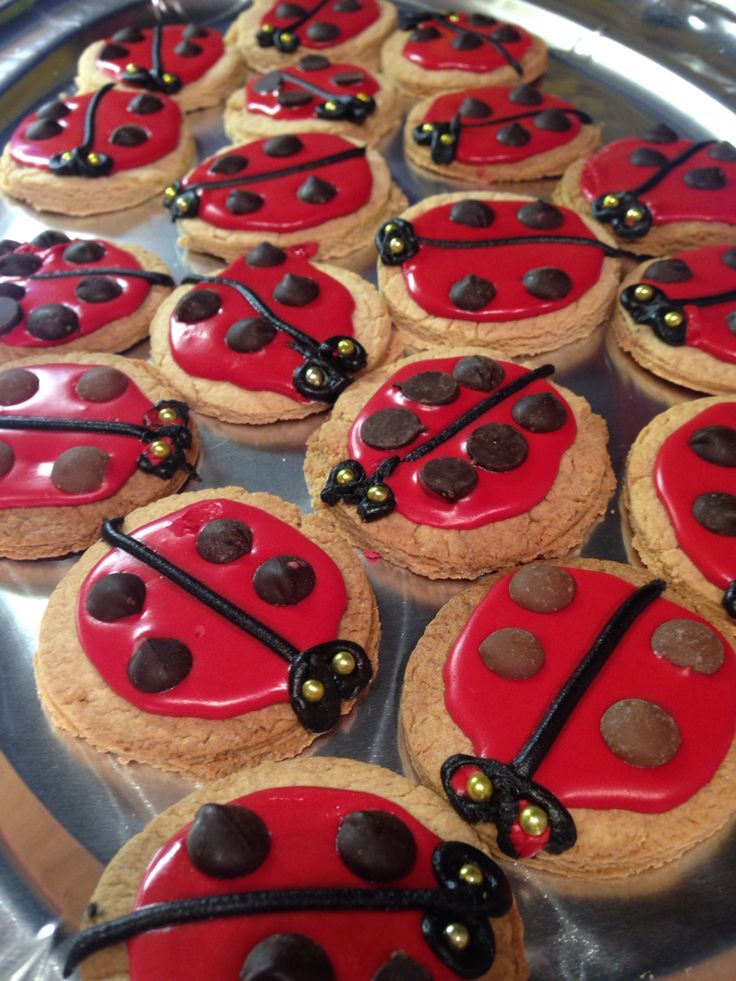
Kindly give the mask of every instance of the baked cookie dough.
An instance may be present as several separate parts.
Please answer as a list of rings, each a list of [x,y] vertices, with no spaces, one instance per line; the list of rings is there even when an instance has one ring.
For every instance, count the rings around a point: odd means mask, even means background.
[[[448,797],[457,811],[469,820],[491,852],[529,861],[534,867],[569,876],[625,877],[670,862],[723,826],[733,812],[736,787],[736,661],[731,645],[668,584],[628,565],[594,560],[524,566],[473,586],[450,601],[432,621],[407,664],[401,707],[401,723],[410,760],[421,780]]]
[[[177,491],[193,472],[200,445],[186,406],[154,367],[142,362],[107,354],[79,352],[11,361],[0,368],[0,555],[16,559],[57,556],[85,548],[98,538],[101,522],[111,515],[120,515]]]
[[[607,432],[604,420],[593,414],[585,400],[544,380],[554,369],[548,364],[532,372],[517,364],[493,361],[477,349],[434,350],[380,369],[358,381],[339,398],[331,416],[308,441],[305,474],[316,509],[327,513],[340,533],[358,547],[379,552],[388,561],[431,578],[471,578],[503,566],[541,556],[561,556],[580,543],[604,511],[614,484],[606,447]]]
[[[385,161],[375,150],[340,136],[327,133],[302,132],[277,136],[223,149],[216,155],[205,160],[182,179],[166,189],[164,203],[180,227],[180,246],[218,256],[229,262],[249,251],[265,238],[281,248],[298,248],[299,254],[357,269],[365,267],[375,255],[373,240],[375,229],[387,216],[407,205],[405,195],[393,182]]]
[[[134,760],[199,778],[219,777],[244,765],[296,755],[321,733],[333,728],[371,679],[377,655],[379,622],[373,594],[358,559],[324,524],[271,494],[254,494],[232,487],[180,495],[104,524],[103,535],[56,588],[42,622],[36,666],[39,695],[53,723],[126,762]]]
[[[384,302],[373,286],[356,274],[331,265],[316,264],[263,242],[247,255],[212,277],[196,277],[198,285],[180,287],[158,311],[151,328],[151,359],[196,410],[230,422],[262,424],[282,419],[295,419],[327,409],[361,369],[379,366],[388,357],[392,336],[391,320]]]

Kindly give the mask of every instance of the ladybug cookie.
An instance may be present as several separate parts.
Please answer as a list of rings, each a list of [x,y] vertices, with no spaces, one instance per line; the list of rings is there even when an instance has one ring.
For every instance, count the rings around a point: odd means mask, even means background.
[[[0,243],[0,362],[38,353],[42,349],[112,351],[123,351],[148,335],[149,325],[155,311],[174,285],[166,266],[158,257],[136,246],[120,247],[106,240],[71,240],[62,233],[46,229],[26,244],[5,240]]]
[[[85,548],[98,537],[101,522],[110,515],[119,515],[178,490],[194,471],[199,443],[186,406],[152,366],[141,362],[112,355],[80,353],[29,358],[4,364],[0,373],[0,556],[21,559],[55,556]]]
[[[719,830],[733,812],[736,787],[736,658],[727,640],[663,581],[630,566],[595,560],[577,560],[564,563],[529,565],[498,575],[459,594],[437,614],[409,659],[403,688],[401,722],[410,759],[421,780],[445,796],[492,850],[562,875],[623,877],[665,864]]]
[[[94,42],[85,49],[80,58],[76,83],[79,92],[93,91],[111,80],[150,92],[159,92],[173,97],[185,112],[217,105],[245,78],[245,67],[235,49],[224,45],[222,36],[214,29],[192,24],[160,24],[152,28],[125,27],[103,40]]]
[[[374,288],[357,274],[332,266],[314,263],[264,242],[220,273],[207,277],[188,277],[197,285],[180,287],[160,309],[152,325],[151,358],[196,410],[234,423],[267,423],[282,419],[299,418],[328,408],[362,368],[375,367],[387,358],[392,335],[391,321],[384,303]]]
[[[109,83],[91,93],[67,96],[48,102],[22,120],[0,156],[0,189],[9,196],[24,202],[39,210],[82,216],[127,209],[144,201],[163,189],[191,166],[195,158],[194,139],[177,103],[162,93],[154,94]]]
[[[589,335],[606,316],[618,284],[620,251],[606,234],[595,230],[591,221],[566,208],[522,196],[477,191],[438,195],[425,199],[383,225],[377,234],[379,288],[387,300],[394,323],[409,344],[418,349],[465,344],[488,347],[489,351],[512,356],[548,351]]]
[[[529,976],[522,948],[522,926],[504,872],[478,848],[477,836],[432,792],[380,767],[341,759],[323,758],[256,767],[203,787],[161,814],[115,856],[101,879],[67,956],[66,973],[79,964],[83,979],[174,977],[181,981],[211,977],[223,981],[263,978],[356,981],[450,981],[458,978],[521,981]]]
[[[585,400],[546,381],[555,368],[548,364],[532,371],[514,363],[494,361],[475,349],[432,351],[383,368],[356,382],[339,398],[331,416],[309,440],[304,472],[316,507],[328,514],[341,534],[358,547],[375,550],[391,562],[432,578],[473,578],[485,572],[542,555],[563,555],[579,543],[605,509],[614,484],[606,449],[607,433],[603,419],[593,414]]]
[[[244,765],[296,755],[320,734],[333,728],[371,681],[378,647],[379,623],[374,597],[358,560],[323,523],[270,494],[254,494],[234,487],[188,494],[104,522],[101,537],[57,587],[42,622],[36,666],[39,695],[53,723],[126,761],[134,760],[199,778],[225,775]]]
[[[698,142],[682,139],[667,125],[660,124],[645,133],[642,139],[630,138],[617,141],[604,147],[587,160],[573,163],[564,174],[557,192],[560,202],[592,217],[612,232],[620,243],[635,253],[663,256],[688,248],[736,242],[736,147],[726,141],[706,140]]]

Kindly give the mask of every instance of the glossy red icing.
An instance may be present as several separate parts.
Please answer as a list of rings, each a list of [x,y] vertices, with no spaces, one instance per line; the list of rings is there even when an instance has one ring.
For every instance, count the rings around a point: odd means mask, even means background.
[[[675,530],[679,545],[704,576],[713,584],[724,589],[736,578],[736,551],[733,538],[715,534],[698,523],[692,513],[692,505],[699,495],[711,492],[726,492],[736,496],[736,469],[717,465],[700,458],[688,445],[688,441],[694,432],[706,426],[719,425],[736,428],[736,401],[709,407],[671,434],[664,442],[657,455],[653,476],[657,493]]]
[[[654,187],[638,196],[651,212],[655,226],[684,221],[736,223],[736,163],[710,158],[708,145],[675,169]],[[653,166],[634,166],[628,158],[637,148],[646,147],[660,152],[670,161],[693,145],[695,141],[681,140],[670,143],[650,143],[642,139],[629,138],[614,142],[604,147],[586,161],[581,175],[580,188],[583,195],[590,203],[600,195],[610,192],[632,191],[653,177],[658,168]],[[717,190],[692,189],[683,179],[687,172],[695,168],[719,168],[726,177],[726,186]]]
[[[194,185],[205,185],[197,191],[200,201],[197,217],[217,227],[233,230],[285,233],[316,227],[329,220],[353,213],[366,204],[370,197],[373,183],[370,167],[365,156],[358,156],[336,163],[319,166],[317,160],[356,148],[354,143],[333,134],[299,133],[304,148],[290,157],[271,157],[264,153],[263,147],[267,140],[263,139],[231,148],[230,152],[244,156],[248,159],[248,164],[241,174],[248,182],[242,189],[262,195],[265,204],[256,211],[243,215],[232,214],[226,207],[227,196],[236,188],[237,175],[221,175],[210,171],[217,157],[210,157],[188,174],[181,182],[183,192]],[[337,186],[338,194],[326,204],[304,203],[297,198],[297,191],[311,175]],[[270,173],[302,164],[307,165],[305,170],[282,177],[270,178]],[[229,181],[229,186],[208,188],[207,184]],[[251,181],[254,175],[264,175],[264,180]]]
[[[494,247],[452,248],[421,244],[416,255],[402,264],[401,268],[408,292],[420,307],[435,316],[484,323],[493,323],[528,318],[564,309],[579,300],[600,278],[604,255],[599,247],[582,244],[539,243],[534,240],[544,235],[581,236],[592,242],[598,242],[595,236],[576,213],[566,208],[557,209],[564,215],[564,222],[557,228],[548,231],[529,228],[518,221],[517,212],[527,201],[488,201],[496,216],[490,227],[476,228],[449,220],[453,204],[444,204],[418,215],[412,222],[416,235],[440,240],[479,241],[522,236],[528,239],[528,243]],[[568,274],[574,284],[566,297],[556,300],[542,300],[531,295],[523,285],[522,278],[527,271],[546,266],[560,268]],[[471,273],[490,281],[496,289],[496,295],[487,307],[475,312],[459,309],[450,299],[450,290],[455,283]]]
[[[171,24],[163,26],[162,31],[159,66],[161,71],[175,74],[184,86],[202,77],[219,59],[224,54],[224,47],[221,35],[211,28],[207,29],[206,36],[190,38],[190,44],[195,45],[201,50],[186,58],[176,53],[175,48],[182,42],[187,40],[185,34],[188,24]],[[115,44],[127,49],[127,54],[114,59],[97,57],[96,68],[115,81],[125,80],[125,67],[131,63],[150,71],[154,66],[153,41],[154,29],[143,29],[144,38],[140,41],[115,42],[111,36],[102,44]]]
[[[259,93],[256,89],[256,84],[265,76],[261,75],[253,75],[246,85],[246,107],[249,112],[264,115],[279,121],[302,120],[314,120],[322,122],[314,111],[333,95],[337,96],[356,95],[360,92],[375,96],[380,87],[374,76],[364,69],[352,64],[344,63],[332,63],[327,68],[316,71],[303,71],[296,65],[281,70],[281,81],[278,87],[267,93]],[[313,94],[310,101],[302,105],[288,106],[280,105],[277,98],[278,94],[306,90],[298,83],[301,80],[324,91],[324,95]],[[342,73],[361,73],[361,80],[349,85],[336,84],[333,79]]]
[[[438,888],[430,858],[441,840],[399,805],[376,795],[363,792],[311,787],[289,787],[256,792],[233,801],[254,811],[265,822],[271,833],[271,848],[263,864],[248,876],[225,880],[208,877],[191,864],[185,843],[188,825],[171,838],[153,857],[138,892],[135,908],[172,899],[246,891],[304,888]],[[306,936],[323,947],[340,981],[356,981],[372,977],[398,951],[403,951],[424,966],[435,981],[448,981],[456,977],[432,952],[422,937],[420,909],[403,912],[289,912],[232,918],[150,932],[128,942],[131,981],[144,981],[175,976],[178,981],[199,981],[203,978],[235,979],[252,948],[271,934],[289,932]],[[412,870],[400,879],[378,886],[355,875],[341,861],[336,850],[336,838],[341,820],[352,812],[366,809],[386,811],[401,819],[411,830],[417,846],[417,859]]]
[[[546,497],[557,476],[562,455],[576,438],[576,422],[568,406],[568,420],[558,431],[536,435],[522,429],[512,420],[512,409],[517,400],[527,395],[554,391],[547,381],[538,378],[520,393],[507,399],[415,463],[402,463],[386,481],[396,496],[396,511],[415,524],[457,529],[476,528],[529,511]],[[451,372],[459,358],[439,358],[406,365],[396,372],[368,401],[352,425],[348,437],[348,456],[360,462],[368,474],[372,473],[383,459],[395,455],[404,456],[442,430],[460,416],[492,393],[477,391],[461,386],[458,398],[446,406],[425,406],[405,398],[395,384],[417,373],[429,370]],[[528,458],[519,468],[505,472],[493,472],[476,466],[477,486],[469,495],[453,503],[425,489],[418,476],[422,468],[432,458],[452,456],[468,459],[465,448],[468,438],[475,429],[490,422],[510,424],[523,433],[529,446]],[[390,407],[410,409],[420,417],[425,429],[414,442],[396,451],[375,450],[360,439],[360,428],[365,418],[378,410]],[[507,362],[502,362],[505,375],[500,387],[528,373],[526,368]],[[554,393],[564,405],[568,405],[559,393]]]
[[[174,150],[179,142],[182,115],[178,105],[160,92],[155,95],[165,104],[160,111],[152,115],[136,114],[127,108],[140,91],[120,88],[107,90],[98,107],[92,150],[109,155],[114,160],[111,174],[144,166],[162,158]],[[37,119],[35,112],[24,118],[13,134],[10,145],[10,153],[16,163],[47,170],[50,158],[56,154],[71,150],[83,144],[86,112],[94,93],[72,95],[62,100],[73,112],[58,120],[63,132],[44,140],[31,140],[26,137],[27,128]],[[110,137],[117,128],[124,125],[134,125],[143,129],[149,136],[145,142],[136,146],[119,146],[110,142]],[[101,177],[89,179],[105,180]]]
[[[403,56],[421,68],[430,71],[459,70],[477,73],[491,72],[509,66],[509,62],[494,44],[487,41],[475,49],[458,50],[452,47],[452,43],[460,34],[452,28],[462,28],[487,38],[505,24],[495,22],[488,26],[474,27],[469,22],[470,14],[454,13],[452,26],[439,19],[431,19],[420,26],[434,26],[441,37],[421,42],[412,41],[410,36],[403,48]],[[519,26],[513,25],[519,36],[518,40],[501,42],[501,46],[517,63],[532,46],[533,37]]]
[[[90,572],[81,588],[77,611],[77,631],[84,651],[110,687],[138,709],[160,715],[226,719],[278,703],[288,703],[288,662],[141,562],[114,548]],[[225,499],[198,502],[137,529],[133,536],[208,585],[301,649],[335,638],[348,600],[342,576],[332,559],[294,527],[252,506]],[[127,672],[129,660],[140,644],[150,637],[173,637],[185,644],[193,654],[193,668],[187,677],[174,688],[154,695],[141,692],[130,683]],[[294,606],[275,606],[262,600],[252,588],[252,576],[263,561],[280,554],[296,554],[312,565],[317,581],[313,592]],[[147,588],[145,606],[139,615],[107,624],[93,619],[86,611],[84,600],[93,583],[113,572],[131,572],[143,580]],[[227,517],[243,522],[253,531],[253,549],[236,561],[216,566],[202,559],[196,549],[196,536],[205,523]]]
[[[307,19],[297,18],[293,16],[280,17],[277,12],[282,0],[278,0],[262,17],[260,27],[271,25],[277,31],[287,29],[298,38],[301,47],[322,51],[342,44],[364,31],[379,18],[380,9],[375,0],[360,0],[360,9],[341,12],[334,7],[340,0],[328,0],[322,3],[309,0],[299,5],[306,11],[314,11]],[[312,25],[328,23],[339,28],[339,36],[325,42],[309,38],[308,31]],[[272,49],[278,54],[277,49]]]
[[[658,599],[636,620],[590,687],[533,777],[567,806],[601,809],[620,808],[643,813],[661,813],[682,804],[710,781],[732,743],[736,726],[736,660],[727,642],[721,637],[726,654],[723,666],[713,675],[699,674],[656,656],[649,645],[654,630],[664,621],[678,617],[705,623],[700,617],[666,600]],[[453,720],[472,742],[474,754],[510,763],[530,737],[552,701],[617,608],[635,589],[629,582],[607,573],[569,568],[576,585],[576,598],[566,609],[553,613],[534,613],[520,607],[509,597],[509,575],[495,584],[471,616],[451,650],[444,667],[445,703]],[[600,733],[600,718],[613,703],[628,698],[645,698],[661,706],[677,722],[683,742],[670,762],[652,769],[638,768],[622,761],[609,750]],[[511,626],[533,631],[545,650],[545,663],[537,675],[522,681],[505,680],[485,667],[478,646],[492,631]]]
[[[217,381],[226,381],[251,391],[273,391],[299,402],[310,401],[294,389],[293,372],[305,360],[293,347],[294,341],[288,334],[278,331],[272,341],[257,352],[243,354],[233,350],[224,342],[227,331],[238,319],[261,316],[238,291],[230,286],[205,282],[193,288],[217,291],[221,298],[221,309],[215,316],[195,324],[184,324],[172,314],[170,322],[170,345],[177,364],[188,374]],[[356,306],[347,288],[305,259],[290,255],[284,264],[268,267],[251,267],[241,257],[221,274],[251,288],[275,314],[319,342],[336,335],[354,336],[352,316]],[[319,284],[320,291],[316,299],[302,307],[288,306],[273,298],[273,291],[287,273],[311,279]]]

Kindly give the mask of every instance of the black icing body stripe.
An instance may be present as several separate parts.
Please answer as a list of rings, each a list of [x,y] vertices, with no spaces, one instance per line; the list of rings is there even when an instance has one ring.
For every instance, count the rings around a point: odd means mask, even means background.
[[[166,274],[141,270],[127,269],[120,267],[81,267],[80,269],[70,270],[62,270],[45,273],[36,273],[24,276],[6,276],[0,275],[0,279],[5,278],[12,279],[16,278],[28,281],[97,276],[113,276],[143,279],[154,285],[174,286],[175,282],[172,277]]]

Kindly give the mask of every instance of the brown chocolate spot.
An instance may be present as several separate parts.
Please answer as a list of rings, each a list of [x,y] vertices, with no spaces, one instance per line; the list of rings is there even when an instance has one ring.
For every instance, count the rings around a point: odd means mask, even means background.
[[[252,547],[253,536],[249,527],[240,521],[233,519],[216,519],[203,526],[197,536],[196,547],[198,554],[206,561],[217,564],[223,564],[232,562],[249,553]]]
[[[318,205],[328,203],[337,195],[338,191],[337,187],[331,183],[313,175],[305,180],[299,188],[297,192],[298,199],[304,203],[314,204]]]
[[[259,194],[255,192],[236,189],[230,192],[226,200],[226,207],[229,212],[236,215],[244,215],[252,213],[260,209],[264,203],[263,197]]]
[[[329,22],[316,22],[308,27],[306,34],[312,40],[320,42],[329,42],[334,40],[340,36],[341,32],[338,26]]]
[[[477,475],[475,469],[468,461],[453,457],[439,457],[431,460],[421,469],[419,476],[420,481],[427,490],[442,497],[447,501],[454,502],[470,494],[475,488],[477,484]]]
[[[642,167],[660,167],[664,165],[668,162],[668,158],[661,151],[655,150],[650,147],[637,147],[629,156],[629,161],[632,165]]]
[[[142,642],[132,657],[128,665],[128,677],[132,685],[140,691],[147,693],[159,693],[175,687],[189,675],[193,664],[192,654],[188,647],[176,639],[164,638],[149,638]]]
[[[492,109],[487,103],[479,99],[472,97],[467,97],[461,104],[458,110],[459,115],[466,118],[478,119],[487,118],[492,115]]]
[[[306,105],[311,102],[314,96],[305,90],[294,90],[280,91],[277,95],[276,100],[279,105],[286,108]]]
[[[338,73],[332,76],[332,80],[333,84],[343,87],[349,87],[361,84],[365,81],[365,77],[363,73],[359,71],[347,71]]]
[[[31,240],[33,244],[42,249],[49,249],[56,245],[67,243],[71,240],[65,233],[52,229],[45,229]]]
[[[42,141],[53,138],[63,132],[64,127],[60,123],[55,120],[49,119],[38,119],[32,123],[26,128],[25,135],[26,139],[34,141]]]
[[[201,46],[188,39],[183,39],[174,49],[174,51],[178,56],[186,58],[194,57],[202,53],[203,49]]]
[[[455,36],[451,43],[451,47],[456,50],[465,51],[479,49],[483,44],[483,39],[474,33],[463,31]]]
[[[304,7],[294,3],[283,2],[278,5],[276,9],[276,17],[280,19],[290,20],[302,17],[306,12]]]
[[[221,302],[219,294],[213,290],[195,288],[180,299],[177,304],[174,313],[175,318],[183,323],[190,324],[201,322],[215,316],[221,308]]]
[[[0,335],[3,335],[11,331],[17,324],[21,322],[23,315],[22,309],[16,299],[4,295],[0,297]]]
[[[15,458],[13,449],[9,444],[1,440],[0,441],[0,477],[5,476],[13,466]]]
[[[282,158],[292,156],[298,153],[303,149],[304,145],[300,138],[294,135],[289,134],[285,134],[268,139],[263,146],[263,152],[268,156],[274,158]]]
[[[122,395],[128,387],[129,379],[123,372],[115,368],[104,366],[99,366],[90,369],[80,376],[75,388],[77,395],[83,400],[97,403],[110,401]]]
[[[373,413],[365,419],[361,425],[360,432],[361,439],[368,445],[377,449],[396,449],[404,446],[414,441],[423,430],[422,423],[413,411],[401,408],[384,408]]]
[[[260,243],[247,255],[246,262],[250,267],[271,267],[283,264],[287,260],[287,256],[286,252],[266,241]]]
[[[542,104],[544,100],[543,96],[535,86],[528,84],[521,84],[512,89],[507,98],[514,104],[528,106],[534,106]]]
[[[550,393],[540,393],[522,397],[514,405],[512,409],[512,418],[526,430],[536,433],[547,433],[555,431],[561,428],[567,420],[567,410],[560,400]]]
[[[510,680],[524,680],[537,674],[544,664],[545,656],[543,647],[537,637],[529,631],[519,628],[502,628],[493,632],[482,641],[479,648],[482,661],[488,669],[501,677]]]
[[[414,29],[409,36],[409,43],[424,43],[438,38],[441,36],[439,31],[434,26],[430,25],[429,26],[421,27]]]
[[[570,129],[572,124],[566,113],[556,108],[548,108],[537,114],[534,118],[534,126],[538,129],[551,132],[565,132]]]
[[[724,662],[724,651],[721,641],[714,631],[707,625],[690,619],[672,619],[661,624],[654,632],[651,639],[652,650],[657,656],[665,658],[678,667],[687,667],[698,673],[708,675],[716,673]]]
[[[87,240],[73,241],[64,251],[62,257],[66,263],[77,265],[93,263],[103,258],[106,253],[105,247],[100,242]]]
[[[109,460],[109,455],[98,447],[92,446],[77,446],[62,452],[55,461],[52,468],[50,478],[55,487],[62,492],[72,494],[81,494],[95,491],[102,485]]]
[[[465,387],[478,391],[490,391],[501,383],[504,377],[504,371],[500,364],[492,359],[484,356],[475,355],[461,358],[454,367],[452,373],[455,380]]]
[[[141,145],[148,140],[148,133],[142,128],[138,126],[126,124],[115,129],[110,136],[110,143],[118,146],[127,147],[133,147]]]
[[[528,271],[523,277],[522,282],[527,291],[536,298],[543,300],[559,300],[568,295],[572,289],[572,281],[567,273],[560,269],[553,267],[540,267]]]
[[[661,259],[654,262],[646,268],[646,278],[656,282],[669,283],[685,282],[691,278],[693,274],[691,269],[685,261],[675,258],[669,259]]]
[[[183,36],[187,38],[203,38],[209,36],[209,31],[205,28],[196,24],[188,24],[183,32]]]
[[[509,125],[501,128],[496,134],[496,140],[505,146],[516,147],[523,146],[530,142],[531,136],[527,129],[517,122],[514,122]]]
[[[122,29],[113,34],[113,40],[118,43],[124,44],[137,43],[144,40],[144,34],[138,27],[130,26]]]
[[[518,220],[527,227],[538,230],[547,230],[560,227],[564,222],[564,213],[555,206],[541,200],[537,200],[526,204],[520,207],[517,213]]]
[[[462,279],[455,282],[449,292],[449,297],[452,303],[459,309],[474,312],[479,311],[493,300],[496,294],[496,290],[492,283],[485,279],[470,273]]]
[[[718,160],[724,162],[732,162],[736,161],[736,147],[728,141],[722,141],[709,149],[708,156],[712,159]]]
[[[16,300],[22,299],[25,295],[26,292],[23,286],[17,283],[9,282],[0,283],[0,297],[4,297]]]
[[[129,573],[111,573],[96,581],[90,589],[85,598],[85,607],[88,613],[93,619],[103,622],[115,622],[125,617],[137,615],[142,610],[146,595],[146,586],[142,579],[136,575]]]
[[[395,384],[406,398],[427,405],[443,405],[451,403],[458,397],[459,389],[457,382],[449,373],[442,371],[423,371],[411,376],[405,380]]]
[[[721,262],[729,268],[736,270],[736,248],[731,248],[721,254]]]
[[[122,294],[123,289],[117,280],[104,276],[89,276],[80,280],[75,288],[75,294],[81,300],[88,303],[102,303],[111,301]]]
[[[29,276],[38,271],[41,266],[43,261],[40,256],[32,253],[8,253],[0,258],[0,275],[5,276]]]
[[[13,240],[6,239],[2,239],[0,242],[0,257],[4,256],[13,251],[19,247],[21,243]]]
[[[718,167],[702,167],[700,168],[695,168],[686,172],[683,177],[684,182],[691,188],[699,190],[717,190],[726,187],[727,181],[726,176],[722,169]]]
[[[718,466],[729,467],[736,467],[736,429],[727,426],[713,425],[700,428],[691,435],[688,441],[688,445],[700,458]]]
[[[271,845],[270,834],[264,821],[253,811],[245,807],[233,804],[206,803],[199,808],[186,837],[186,847],[187,853],[194,866],[201,872],[216,879],[229,879],[250,874],[262,865],[269,853]]]
[[[322,55],[314,54],[306,55],[299,59],[297,66],[300,70],[307,72],[318,71],[328,68],[331,63],[329,59]]]
[[[633,766],[641,768],[653,768],[669,762],[678,751],[681,741],[679,730],[675,721],[665,710],[655,703],[643,699],[633,698],[619,701],[610,706],[601,718],[600,729],[604,741],[614,755]]]
[[[725,536],[736,536],[736,496],[723,492],[712,492],[699,495],[692,506],[692,513],[699,524],[715,534]]]
[[[471,199],[465,199],[453,204],[450,213],[450,220],[455,223],[471,227],[490,227],[496,215],[490,205],[483,201]]]
[[[643,139],[649,142],[660,144],[666,144],[675,142],[679,139],[677,133],[666,124],[660,123],[647,130],[643,135]]]
[[[240,972],[240,981],[312,981],[335,981],[335,973],[329,958],[323,948],[309,938],[300,934],[284,933],[273,934],[256,944],[246,958]]]
[[[320,295],[320,288],[317,282],[310,278],[287,273],[273,290],[273,297],[279,302],[289,306],[298,307],[304,306],[315,300]]]
[[[60,100],[54,99],[41,106],[36,112],[37,119],[43,118],[57,120],[70,114],[71,110],[67,104]]]
[[[362,8],[362,4],[357,0],[339,0],[334,5],[333,9],[337,12],[356,12]]]
[[[44,340],[60,340],[78,331],[80,326],[76,312],[70,307],[63,304],[50,304],[35,308],[28,316],[26,323],[27,330],[32,336]]]
[[[538,613],[552,613],[566,608],[574,600],[576,592],[575,582],[571,574],[561,567],[540,563],[526,566],[518,570],[512,577],[509,583],[509,595],[522,608]]]
[[[239,353],[254,353],[272,342],[277,333],[276,328],[267,320],[263,317],[242,318],[232,324],[225,335],[225,344],[231,349]]]
[[[498,42],[505,43],[514,42],[520,40],[521,36],[514,26],[507,24],[503,24],[492,33],[492,38]]]
[[[295,605],[310,595],[316,585],[316,577],[313,568],[305,559],[294,555],[285,554],[272,557],[263,562],[256,571],[253,578],[254,589],[258,596],[269,604],[278,606]]]
[[[228,175],[238,173],[247,168],[248,164],[248,158],[240,154],[232,153],[219,156],[210,168],[210,173]]]
[[[141,93],[132,99],[127,108],[132,113],[142,115],[151,115],[163,110],[163,102],[155,96],[145,93]]]
[[[5,370],[0,372],[0,405],[6,406],[19,404],[28,400],[39,390],[39,378],[30,371],[19,368]]]
[[[383,964],[372,977],[370,981],[432,981],[432,977],[425,967],[402,951],[397,951],[392,953],[390,960]]]
[[[99,51],[98,59],[102,61],[115,61],[127,57],[129,54],[129,49],[120,44],[114,43],[108,43]]]
[[[474,429],[467,442],[467,451],[472,461],[482,468],[496,472],[505,472],[521,466],[528,456],[528,445],[524,436],[512,426],[502,423],[490,423]]]
[[[410,873],[416,861],[417,849],[413,834],[402,820],[389,812],[378,810],[359,810],[346,815],[340,823],[336,842],[338,854],[345,865],[360,878],[372,882],[388,882],[397,880]]]

